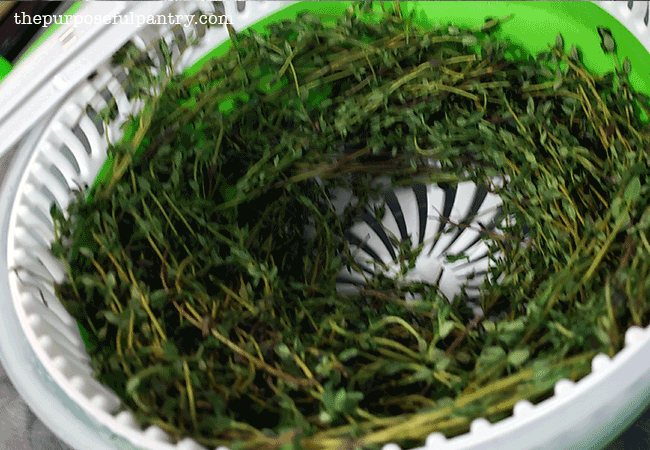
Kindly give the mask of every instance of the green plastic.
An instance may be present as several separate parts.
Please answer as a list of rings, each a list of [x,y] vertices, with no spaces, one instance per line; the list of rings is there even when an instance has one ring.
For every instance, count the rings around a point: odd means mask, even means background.
[[[502,24],[496,35],[514,42],[534,55],[548,48],[548,44],[554,44],[558,33],[562,34],[567,50],[573,43],[583,52],[585,65],[593,72],[601,74],[614,69],[614,62],[611,55],[605,55],[600,46],[601,39],[597,31],[598,26],[609,28],[617,43],[617,56],[620,63],[628,56],[632,66],[630,82],[636,90],[650,95],[650,78],[644,68],[650,67],[650,55],[630,31],[595,3],[586,1],[570,1],[566,2],[550,1],[415,1],[399,3],[404,14],[414,13],[417,23],[426,27],[443,24],[450,24],[472,28],[482,24],[487,18],[497,18],[512,15],[511,19]],[[293,4],[250,27],[258,32],[263,32],[266,25],[280,20],[293,19],[300,11],[309,11],[323,15],[325,20],[340,16],[353,2],[341,1],[307,1]],[[227,44],[219,47],[186,71],[190,74],[209,58],[223,54],[227,48]],[[380,2],[375,2],[375,8],[380,9]],[[386,7],[393,2],[385,2]]]
[[[420,11],[417,15],[420,23],[447,23],[471,27],[483,22],[488,17],[493,18],[513,15],[512,19],[503,24],[496,35],[518,44],[534,55],[548,48],[548,44],[554,44],[558,33],[562,34],[566,50],[573,44],[583,52],[586,67],[595,73],[603,74],[615,68],[612,56],[604,54],[600,46],[601,39],[597,31],[597,27],[605,27],[610,29],[617,44],[617,56],[620,63],[628,56],[631,63],[630,83],[638,91],[646,94],[650,94],[650,79],[647,75],[647,67],[650,67],[650,56],[641,43],[622,24],[593,2],[581,1],[534,1],[504,2],[500,1],[470,2],[407,2],[401,7]]]
[[[488,18],[513,17],[500,26],[495,35],[513,42],[533,55],[548,49],[548,44],[554,44],[558,33],[562,34],[566,49],[575,44],[582,51],[584,64],[594,73],[603,74],[616,68],[612,55],[605,55],[600,46],[601,39],[597,31],[598,26],[609,28],[617,44],[617,57],[620,64],[627,56],[631,63],[632,71],[629,76],[630,83],[635,90],[650,96],[650,77],[642,76],[645,68],[650,67],[650,56],[641,43],[627,29],[608,13],[592,2],[582,1],[462,1],[415,1],[399,3],[403,14],[414,14],[417,23],[425,27],[440,25],[453,25],[472,28],[479,26]],[[325,21],[334,21],[354,2],[344,1],[303,1],[291,5],[248,27],[263,35],[265,27],[271,23],[296,17],[300,12],[307,11],[318,14]],[[185,69],[184,73],[189,75],[197,71],[206,61],[224,54],[231,44],[227,41],[208,53],[193,65]],[[109,177],[112,161],[109,157],[100,171],[93,186]],[[375,2],[374,8],[381,8],[380,2]],[[131,134],[136,130],[131,126]],[[255,7],[252,1],[249,7]],[[385,8],[391,2],[385,2]]]
[[[12,69],[12,65],[9,61],[2,57],[0,57],[0,81],[1,81],[9,74]]]

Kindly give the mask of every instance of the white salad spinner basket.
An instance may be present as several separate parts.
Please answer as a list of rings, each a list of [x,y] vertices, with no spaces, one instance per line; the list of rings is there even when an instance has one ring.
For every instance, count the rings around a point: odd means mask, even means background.
[[[176,443],[159,427],[142,428],[113,392],[93,379],[89,359],[74,319],[66,312],[54,294],[52,282],[64,280],[63,265],[50,255],[50,243],[54,238],[50,209],[53,202],[64,210],[74,191],[92,184],[105,161],[108,142],[120,139],[120,125],[143,105],[130,102],[125,94],[124,71],[111,65],[111,56],[128,41],[147,51],[156,40],[164,38],[177,56],[179,71],[193,63],[229,37],[225,26],[138,26],[132,23],[97,24],[92,17],[168,15],[226,14],[238,31],[286,6],[288,2],[91,2],[81,5],[76,17],[91,18],[62,26],[9,75],[0,86],[0,168],[11,162],[2,182],[0,204],[0,359],[15,386],[36,415],[65,442],[78,450],[149,449],[154,450],[199,450],[205,448],[189,438]],[[535,406],[526,400],[515,404],[513,415],[494,424],[480,418],[473,421],[469,432],[451,439],[433,433],[421,445],[427,450],[502,450],[599,448],[621,431],[644,409],[650,399],[650,331],[633,327],[626,332],[624,348],[613,358],[600,354],[592,360],[592,372],[577,383],[563,379],[556,384],[553,396]],[[438,233],[442,225],[433,212],[455,221],[470,216],[482,217],[483,224],[495,220],[500,200],[469,183],[445,190],[434,186],[389,191],[385,197],[388,213],[382,225],[367,219],[350,230],[349,237],[363,255],[385,262],[395,259],[388,235],[410,237],[416,246]],[[447,233],[423,253],[410,277],[421,280],[437,279],[444,265],[441,289],[451,297],[470,275],[486,272],[488,257],[476,233]],[[622,23],[650,52],[650,33],[646,24],[647,2],[599,2],[600,6]],[[106,127],[97,115],[114,98],[120,111],[116,120]],[[471,260],[451,263],[444,256],[466,251]],[[199,45],[179,53],[179,44],[198,37]],[[477,286],[467,285],[467,294],[478,293]],[[399,448],[389,443],[385,449]],[[351,284],[356,280],[341,278]]]

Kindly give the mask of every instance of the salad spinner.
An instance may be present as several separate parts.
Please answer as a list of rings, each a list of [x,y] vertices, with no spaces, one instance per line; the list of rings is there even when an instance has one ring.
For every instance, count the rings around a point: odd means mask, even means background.
[[[69,13],[72,20],[59,26],[18,64],[0,84],[0,165],[4,172],[0,194],[0,359],[16,388],[37,416],[66,443],[79,450],[198,450],[206,448],[189,438],[174,442],[160,427],[143,428],[112,391],[96,381],[75,320],[66,312],[54,293],[53,284],[65,279],[62,263],[49,254],[54,235],[50,209],[54,202],[64,211],[76,191],[92,185],[106,160],[108,143],[121,139],[121,125],[144,106],[127,98],[126,73],[111,63],[111,56],[129,41],[156,59],[155,43],[163,38],[173,50],[179,71],[195,66],[223,50],[229,35],[224,24],[207,27],[198,23],[173,25],[138,25],[136,21],[98,21],[96,17],[143,17],[161,15],[224,15],[236,31],[278,20],[291,19],[303,10],[341,14],[349,2],[118,2],[77,3]],[[650,401],[650,330],[633,327],[626,331],[624,348],[612,358],[601,353],[592,359],[592,372],[579,381],[559,380],[551,397],[535,405],[527,401],[517,402],[511,416],[493,424],[483,418],[474,419],[467,433],[448,439],[438,432],[427,437],[419,447],[428,450],[510,450],[600,448],[632,422]],[[544,50],[560,31],[566,42],[579,45],[591,70],[606,70],[608,60],[600,48],[597,26],[609,27],[617,41],[620,58],[629,57],[633,68],[630,80],[637,90],[650,94],[650,33],[647,23],[648,2],[424,2],[414,6],[427,21],[472,27],[490,17],[513,15],[499,33],[534,53]],[[496,217],[500,200],[470,183],[462,183],[452,190],[427,185],[391,191],[384,198],[390,212],[382,224],[363,222],[350,229],[351,239],[358,241],[359,253],[389,263],[392,250],[385,233],[410,237],[416,246],[439,226],[431,211],[442,211],[453,223],[477,215]],[[478,296],[478,286],[467,285],[468,273],[486,272],[487,260],[476,236],[450,233],[443,242],[421,256],[410,276],[415,280],[435,280],[444,266],[445,277],[439,282],[442,292],[451,297],[463,286]],[[463,247],[473,264],[456,267],[444,257]],[[112,122],[104,125],[98,114],[114,99],[119,113]],[[384,450],[399,449],[396,444],[385,444]],[[187,47],[186,42],[196,39],[199,45]]]

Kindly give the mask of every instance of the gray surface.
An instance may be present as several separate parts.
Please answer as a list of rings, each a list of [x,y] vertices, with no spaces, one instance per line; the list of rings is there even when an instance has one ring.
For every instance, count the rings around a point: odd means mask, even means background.
[[[41,423],[22,400],[11,383],[3,368],[0,365],[0,449],[5,450],[73,450],[63,443],[48,429]]]

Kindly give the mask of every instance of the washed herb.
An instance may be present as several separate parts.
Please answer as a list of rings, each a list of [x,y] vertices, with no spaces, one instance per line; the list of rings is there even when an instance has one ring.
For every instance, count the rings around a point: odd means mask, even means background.
[[[96,376],[118,394],[144,425],[157,425],[177,440],[189,436],[210,447],[335,449],[378,448],[389,441],[413,447],[434,431],[450,436],[464,432],[476,416],[496,421],[510,414],[516,401],[546,399],[559,378],[578,380],[590,371],[591,358],[600,351],[613,355],[622,347],[626,328],[647,325],[650,263],[648,178],[650,129],[638,118],[649,113],[648,99],[632,90],[627,79],[631,63],[604,75],[591,74],[581,62],[582,53],[559,35],[546,51],[534,57],[491,33],[503,19],[491,19],[472,30],[453,26],[422,29],[396,7],[380,11],[364,3],[355,5],[333,25],[309,13],[269,27],[267,35],[231,32],[232,49],[191,76],[174,75],[169,47],[157,44],[168,70],[152,70],[153,62],[128,44],[114,60],[128,68],[132,95],[144,99],[146,106],[133,122],[130,137],[110,146],[111,173],[91,192],[78,195],[65,214],[53,208],[56,239],[51,251],[66,263],[68,278],[55,291],[95,344],[89,350]],[[482,314],[474,314],[462,296],[446,299],[434,283],[409,283],[377,275],[355,293],[338,293],[336,279],[344,268],[363,274],[345,233],[364,214],[384,215],[377,203],[388,178],[393,185],[478,183],[503,198],[502,223],[496,230],[482,227],[492,263],[480,297]],[[418,252],[395,241],[405,272]],[[603,50],[615,56],[614,35],[600,27]],[[350,192],[357,201],[338,209],[337,192]]]

